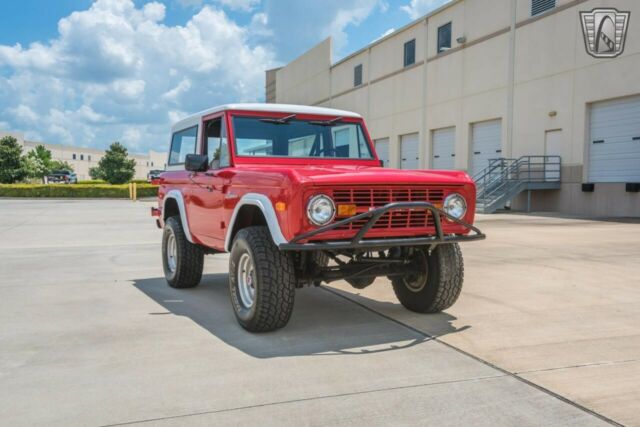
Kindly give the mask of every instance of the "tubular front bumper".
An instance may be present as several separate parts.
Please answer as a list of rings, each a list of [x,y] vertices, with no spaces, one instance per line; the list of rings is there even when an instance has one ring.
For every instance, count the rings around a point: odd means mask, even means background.
[[[292,251],[330,250],[351,249],[380,250],[388,248],[406,246],[433,245],[479,240],[485,239],[485,235],[476,227],[461,220],[455,218],[428,202],[395,202],[354,216],[319,228],[315,230],[295,236],[290,242],[278,245],[281,250]],[[435,235],[419,237],[372,239],[364,239],[365,235],[382,216],[389,211],[403,209],[424,209],[430,211],[434,219]],[[304,240],[308,240],[318,235],[336,228],[366,218],[370,218],[351,240],[298,243]],[[446,218],[452,222],[461,225],[476,234],[470,235],[463,235],[453,234],[445,235],[442,228],[441,216]]]

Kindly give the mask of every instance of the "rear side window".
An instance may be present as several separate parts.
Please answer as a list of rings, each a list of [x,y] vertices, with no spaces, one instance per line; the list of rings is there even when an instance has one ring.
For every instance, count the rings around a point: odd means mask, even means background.
[[[169,159],[169,165],[184,164],[187,154],[193,154],[196,152],[197,126],[174,133],[171,144],[171,147]]]

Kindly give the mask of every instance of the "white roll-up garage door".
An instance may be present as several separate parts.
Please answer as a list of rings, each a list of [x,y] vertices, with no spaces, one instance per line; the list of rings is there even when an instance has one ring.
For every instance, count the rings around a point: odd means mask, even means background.
[[[379,159],[383,161],[383,167],[389,167],[389,138],[382,138],[374,140],[375,149]]]
[[[455,165],[455,127],[449,127],[440,129],[434,130],[432,135],[433,139],[432,168],[435,169],[454,169]]]
[[[637,96],[620,100],[607,101],[594,103],[591,107],[590,124],[590,135],[588,151],[589,182],[640,182],[640,97]]]
[[[401,136],[401,154],[400,169],[419,169],[419,140],[418,133],[413,133],[415,134],[410,134]]]
[[[476,176],[481,171],[487,167],[490,159],[502,157],[501,136],[501,119],[482,122],[472,124],[472,150],[470,171],[472,176]]]

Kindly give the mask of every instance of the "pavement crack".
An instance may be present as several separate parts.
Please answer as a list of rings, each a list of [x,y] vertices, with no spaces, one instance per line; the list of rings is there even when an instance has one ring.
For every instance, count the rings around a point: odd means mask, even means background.
[[[248,405],[222,409],[198,412],[162,417],[144,419],[112,424],[106,424],[101,427],[112,427],[148,423],[167,420],[222,413],[251,409],[281,405],[318,400],[376,393],[434,386],[488,380],[506,377],[503,373],[498,375],[494,375],[462,379],[432,382],[391,387],[380,388],[350,392],[334,394],[323,395],[304,398],[262,403],[253,405]]]
[[[513,373],[517,375],[543,372],[560,370],[577,368],[597,366],[602,366],[622,364],[635,362],[640,361],[639,357],[633,359],[629,359],[613,361],[608,361],[596,362],[580,364],[539,369],[519,371]]]

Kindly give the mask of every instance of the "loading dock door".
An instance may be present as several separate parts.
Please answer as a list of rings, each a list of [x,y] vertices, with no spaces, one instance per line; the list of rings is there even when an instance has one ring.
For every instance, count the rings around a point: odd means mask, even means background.
[[[472,177],[475,176],[489,165],[489,160],[502,157],[501,134],[501,119],[482,122],[472,124],[472,142],[471,165],[470,169]]]
[[[415,134],[410,134],[401,136],[401,148],[400,169],[419,169],[419,140],[418,133],[413,133]]]
[[[375,149],[379,159],[383,161],[383,167],[389,167],[389,138],[382,138],[374,141]]]
[[[446,128],[434,130],[432,136],[433,143],[432,164],[432,169],[454,169],[455,165],[455,126]]]
[[[590,138],[588,142],[589,169],[588,174],[590,182],[640,182],[640,96],[628,98],[594,103],[591,107],[590,122]]]

